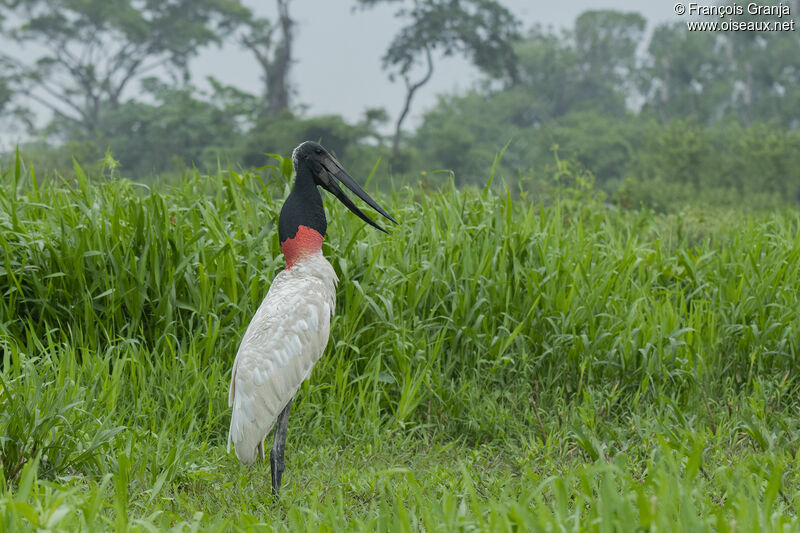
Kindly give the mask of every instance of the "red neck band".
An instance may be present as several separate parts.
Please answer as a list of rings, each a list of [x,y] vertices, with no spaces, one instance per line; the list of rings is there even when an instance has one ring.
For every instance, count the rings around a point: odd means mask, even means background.
[[[301,258],[320,251],[324,237],[318,231],[303,225],[299,225],[296,235],[292,238],[288,238],[281,243],[281,248],[286,260],[286,269],[290,268]]]

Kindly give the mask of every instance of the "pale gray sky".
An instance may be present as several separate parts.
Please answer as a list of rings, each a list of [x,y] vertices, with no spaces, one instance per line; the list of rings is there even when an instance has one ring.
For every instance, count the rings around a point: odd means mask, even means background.
[[[297,24],[292,81],[296,92],[294,103],[306,105],[309,115],[333,113],[340,114],[350,120],[357,120],[368,107],[385,107],[393,121],[402,107],[404,88],[401,80],[391,84],[381,68],[381,58],[393,36],[404,23],[393,16],[397,6],[391,4],[364,11],[352,11],[353,2],[349,0],[293,0],[290,9]],[[647,18],[649,29],[661,22],[679,20],[673,10],[674,2],[670,0],[643,1],[639,0],[576,0],[555,2],[540,0],[501,0],[504,5],[517,15],[526,30],[537,23],[556,28],[569,27],[580,13],[589,9],[611,9],[639,12]],[[253,92],[260,92],[259,72],[254,60],[245,52],[230,45],[223,48],[208,49],[192,63],[192,70],[198,81],[212,75],[225,82]],[[432,81],[417,93],[408,126],[413,126],[424,110],[435,104],[437,94],[469,89],[478,78],[478,73],[464,60],[456,58],[442,58],[437,61]],[[245,0],[246,4],[262,16],[274,18],[275,9],[273,0]]]

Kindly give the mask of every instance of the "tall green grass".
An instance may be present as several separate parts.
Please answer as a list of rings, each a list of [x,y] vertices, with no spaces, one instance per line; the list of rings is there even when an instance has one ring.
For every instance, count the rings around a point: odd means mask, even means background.
[[[793,210],[752,215],[692,209],[670,215],[610,209],[584,190],[545,204],[536,189],[517,196],[491,190],[400,190],[377,198],[400,222],[388,237],[373,230],[326,198],[330,230],[323,249],[342,280],[328,350],[298,394],[290,423],[284,496],[279,504],[269,496],[269,468],[246,469],[225,453],[228,373],[243,331],[283,263],[274,224],[290,182],[286,164],[257,173],[220,170],[215,176],[188,175],[180,186],[159,188],[117,179],[91,179],[76,165],[75,181],[42,183],[19,161],[0,178],[0,344],[3,348],[0,397],[1,520],[10,528],[258,529],[315,530],[591,530],[779,530],[797,527],[798,365],[800,218]]]

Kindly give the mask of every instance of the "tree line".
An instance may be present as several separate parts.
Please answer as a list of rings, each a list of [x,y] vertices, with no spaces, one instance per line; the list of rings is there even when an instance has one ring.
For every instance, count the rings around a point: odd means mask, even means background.
[[[648,32],[645,20],[639,14],[597,10],[581,13],[570,29],[558,32],[540,27],[529,30],[515,46],[518,76],[499,88],[489,84],[459,95],[444,95],[408,140],[420,159],[454,171],[456,183],[482,183],[488,175],[494,156],[510,140],[501,164],[511,184],[557,173],[558,160],[569,159],[591,172],[598,184],[624,202],[634,205],[643,202],[658,206],[666,197],[689,200],[701,193],[728,203],[759,197],[765,204],[777,199],[796,201],[800,187],[800,144],[800,37],[795,33],[689,32],[685,20],[659,25]],[[744,13],[739,19],[756,18]],[[798,5],[790,12],[796,18]]]
[[[291,13],[291,0],[277,0],[274,20],[258,17],[238,0],[4,0],[0,2],[0,39],[40,51],[28,61],[0,51],[0,119],[6,128],[25,128],[38,139],[24,148],[51,167],[70,167],[72,155],[83,161],[99,161],[108,148],[127,174],[136,177],[180,170],[188,166],[216,166],[218,161],[254,166],[265,165],[265,152],[287,152],[299,138],[320,139],[358,171],[367,171],[380,155],[395,175],[413,177],[423,170],[449,169],[459,184],[484,183],[495,154],[511,141],[500,166],[511,183],[533,177],[566,156],[586,168],[609,190],[631,194],[630,180],[733,187],[742,192],[754,188],[791,196],[800,186],[791,169],[800,161],[798,122],[800,115],[800,37],[790,32],[689,32],[684,19],[649,29],[641,14],[597,9],[582,13],[569,29],[524,28],[498,0],[355,0],[341,9],[370,9],[381,3],[392,4],[404,24],[385,52],[382,63],[387,76],[406,87],[402,109],[395,118],[382,109],[367,109],[359,120],[303,114],[292,99],[291,71],[297,24]],[[261,94],[252,94],[212,78],[206,91],[198,89],[187,65],[207,45],[231,41],[257,61],[263,82]],[[416,97],[435,73],[437,62],[452,54],[466,57],[482,72],[482,80],[466,92],[441,96],[413,132],[403,126]],[[36,126],[30,103],[49,109],[53,117],[43,128]],[[794,0],[790,16],[797,17],[799,5]],[[738,19],[759,18],[744,12]]]

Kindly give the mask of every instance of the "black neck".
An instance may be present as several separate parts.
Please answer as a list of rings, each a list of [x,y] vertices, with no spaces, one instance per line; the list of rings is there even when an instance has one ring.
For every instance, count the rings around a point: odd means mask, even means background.
[[[322,199],[309,169],[304,165],[298,165],[296,180],[291,192],[282,206],[279,218],[279,241],[284,243],[287,239],[296,237],[298,226],[302,225],[311,228],[325,236],[327,228],[327,224]]]

